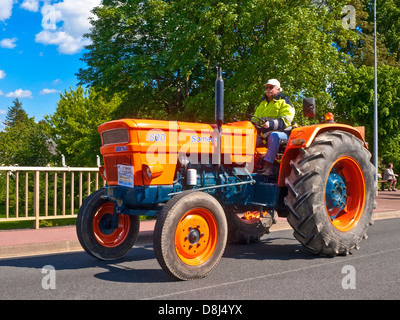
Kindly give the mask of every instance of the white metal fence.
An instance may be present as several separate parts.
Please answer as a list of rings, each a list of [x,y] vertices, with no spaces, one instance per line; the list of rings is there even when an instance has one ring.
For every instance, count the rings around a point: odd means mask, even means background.
[[[78,210],[84,198],[105,184],[100,176],[98,168],[68,167],[10,167],[0,166],[0,223],[4,221],[18,221],[29,220],[34,221],[35,228],[38,229],[40,220],[44,220],[70,218],[76,218]]]

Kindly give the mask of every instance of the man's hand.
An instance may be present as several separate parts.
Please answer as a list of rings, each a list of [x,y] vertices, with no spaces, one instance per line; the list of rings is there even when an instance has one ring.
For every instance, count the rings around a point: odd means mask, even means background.
[[[265,123],[264,121],[263,127],[267,129],[270,127],[269,122],[270,121],[266,121]]]

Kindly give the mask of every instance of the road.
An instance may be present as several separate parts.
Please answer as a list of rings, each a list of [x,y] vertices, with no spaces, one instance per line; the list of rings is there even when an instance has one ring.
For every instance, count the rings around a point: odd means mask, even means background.
[[[83,252],[48,255],[0,260],[0,299],[103,299],[108,300],[123,299],[166,300],[180,301],[185,300],[205,301],[210,300],[234,300],[311,299],[315,300],[348,299],[400,299],[400,219],[377,220],[369,230],[369,239],[361,241],[361,248],[349,256],[330,258],[318,257],[310,254],[293,238],[291,230],[275,231],[264,237],[260,243],[248,245],[232,245],[228,246],[220,264],[207,278],[187,282],[177,281],[168,276],[159,266],[155,258],[152,245],[135,246],[122,261],[112,262],[98,261]]]

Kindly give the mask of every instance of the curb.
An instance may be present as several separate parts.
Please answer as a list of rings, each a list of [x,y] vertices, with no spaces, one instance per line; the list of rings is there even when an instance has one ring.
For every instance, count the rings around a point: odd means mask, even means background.
[[[64,241],[43,242],[28,244],[10,245],[0,246],[0,259],[26,257],[39,255],[54,254],[84,251],[78,240],[62,240]],[[152,225],[155,222],[147,222],[147,226],[144,230],[139,232],[139,235],[135,245],[151,244],[153,240],[153,234]],[[383,219],[400,218],[400,211],[394,211],[374,212],[372,218],[374,221]],[[291,226],[287,223],[286,218],[278,218],[277,223],[271,227],[270,232],[285,230],[290,230]],[[146,222],[142,222],[142,224],[146,224]]]

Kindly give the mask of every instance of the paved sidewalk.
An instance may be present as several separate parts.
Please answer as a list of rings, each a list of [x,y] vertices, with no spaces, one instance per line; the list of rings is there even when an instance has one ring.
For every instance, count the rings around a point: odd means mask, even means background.
[[[42,228],[37,230],[31,229],[0,231],[0,258],[7,258],[43,254],[48,254],[64,252],[82,251],[83,250],[79,243],[76,233],[75,226],[61,227]],[[373,216],[374,220],[390,218],[400,218],[400,190],[396,192],[388,191],[380,191],[376,199],[378,206],[374,211]],[[148,220],[146,221],[141,221],[139,236],[136,244],[151,243],[152,241],[155,220]],[[271,231],[286,229],[291,229],[285,218],[278,218],[277,224],[271,226]]]

